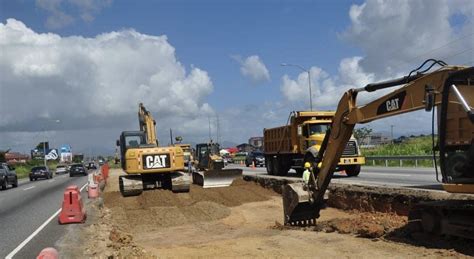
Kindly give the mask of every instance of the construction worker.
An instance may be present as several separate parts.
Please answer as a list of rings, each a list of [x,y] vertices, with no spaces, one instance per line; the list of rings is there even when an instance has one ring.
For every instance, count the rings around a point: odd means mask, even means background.
[[[303,182],[307,185],[309,182],[310,177],[311,173],[311,164],[309,162],[305,162],[304,167],[305,169],[303,173]]]

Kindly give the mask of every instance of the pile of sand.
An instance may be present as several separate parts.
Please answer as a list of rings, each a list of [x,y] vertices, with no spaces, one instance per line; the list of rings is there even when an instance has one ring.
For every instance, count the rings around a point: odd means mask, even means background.
[[[372,238],[376,238],[384,236],[384,235],[402,227],[407,224],[407,217],[384,213],[376,213],[358,212],[356,217],[352,218],[344,219],[337,218],[325,221],[321,221],[317,222],[316,231],[331,232],[337,232],[343,234],[354,234],[361,237]]]
[[[123,198],[118,191],[104,193],[104,205],[109,208],[114,216],[114,222],[125,230],[131,232],[153,231],[159,228],[176,226],[221,219],[230,215],[230,207],[233,207],[252,202],[264,201],[269,199],[276,194],[269,190],[264,189],[253,183],[246,182],[242,180],[235,180],[231,187],[203,189],[201,186],[192,185],[189,193],[174,193],[168,190],[152,190],[144,192],[139,196]]]

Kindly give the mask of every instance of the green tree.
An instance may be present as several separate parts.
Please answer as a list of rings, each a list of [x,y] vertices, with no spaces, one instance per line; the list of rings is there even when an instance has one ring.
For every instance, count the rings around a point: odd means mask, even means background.
[[[359,144],[360,145],[364,145],[367,138],[371,135],[372,131],[372,129],[368,127],[362,127],[357,129],[356,130],[355,128],[353,133],[355,138],[356,138]]]

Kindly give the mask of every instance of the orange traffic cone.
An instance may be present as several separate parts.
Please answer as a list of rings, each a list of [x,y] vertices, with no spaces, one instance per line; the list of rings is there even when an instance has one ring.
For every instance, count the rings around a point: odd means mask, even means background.
[[[253,161],[252,164],[252,169],[256,170],[255,169],[255,161]]]
[[[93,199],[99,197],[99,186],[97,184],[93,183],[92,184],[88,184],[87,188],[88,193],[88,197],[89,199]]]

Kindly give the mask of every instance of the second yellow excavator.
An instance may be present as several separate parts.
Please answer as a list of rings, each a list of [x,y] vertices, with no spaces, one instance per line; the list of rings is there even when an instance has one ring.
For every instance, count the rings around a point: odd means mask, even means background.
[[[320,209],[324,207],[323,197],[333,175],[335,169],[356,124],[369,122],[375,120],[423,109],[433,112],[432,127],[434,132],[434,106],[438,107],[437,112],[438,133],[437,142],[433,141],[433,149],[438,151],[443,187],[447,192],[474,194],[474,67],[449,66],[442,61],[430,59],[404,77],[388,81],[368,85],[362,88],[351,89],[345,93],[339,102],[332,124],[327,133],[313,165],[314,170],[308,184],[296,183],[284,186],[283,191],[284,219],[285,224],[314,224],[319,215]],[[413,209],[409,216],[409,223],[429,233],[453,235],[468,238],[474,238],[474,201],[448,201],[420,203]],[[356,101],[358,94],[365,91],[370,92],[395,86],[403,86],[398,89],[375,100],[363,106],[357,106]],[[434,65],[441,65],[440,69],[428,72]],[[411,127],[400,121],[402,127]],[[427,70],[423,68],[426,64],[430,64]]]

